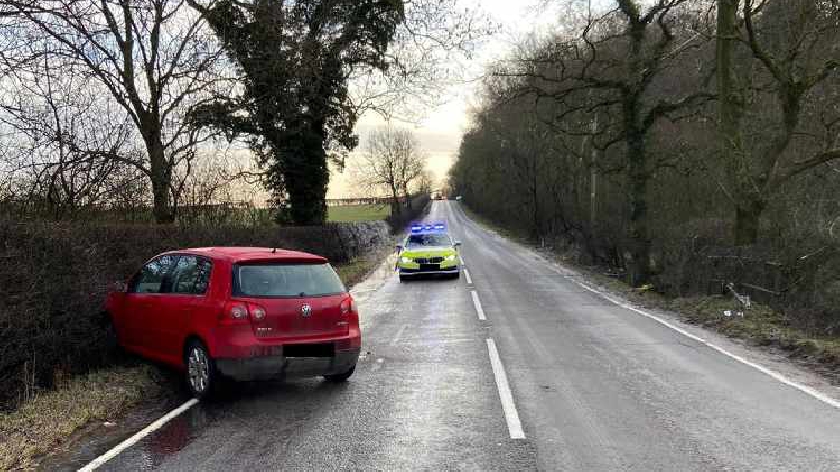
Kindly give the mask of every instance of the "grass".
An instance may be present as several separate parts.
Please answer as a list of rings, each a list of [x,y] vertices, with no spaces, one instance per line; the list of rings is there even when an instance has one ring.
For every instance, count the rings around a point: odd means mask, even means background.
[[[328,207],[328,221],[342,222],[355,221],[382,220],[390,216],[390,205],[349,205],[347,206],[334,206]]]
[[[357,283],[365,279],[383,260],[390,252],[390,246],[386,246],[365,256],[354,259],[350,262],[338,265],[335,268],[345,286],[349,289]]]
[[[655,291],[655,287],[634,288],[620,280],[600,273],[596,267],[584,267],[566,258],[561,254],[554,255],[565,264],[574,266],[595,283],[612,292],[620,294],[625,298],[641,306],[666,310],[677,314],[683,321],[717,331],[729,337],[743,340],[755,346],[780,349],[790,357],[799,361],[822,374],[836,384],[840,384],[840,338],[820,336],[790,326],[790,321],[784,313],[767,306],[754,303],[750,309],[744,310],[730,296],[699,296],[683,298],[669,298]],[[528,244],[527,238],[516,232],[502,227],[462,205],[469,217],[504,236],[523,244]],[[740,310],[744,312],[744,316],[724,316],[726,310],[735,313]]]
[[[160,390],[155,367],[147,366],[106,368],[73,378],[58,389],[42,393],[10,413],[0,413],[0,470],[32,467],[32,458],[46,453],[65,440],[76,430],[91,421],[103,421],[116,419],[129,407],[158,394]]]

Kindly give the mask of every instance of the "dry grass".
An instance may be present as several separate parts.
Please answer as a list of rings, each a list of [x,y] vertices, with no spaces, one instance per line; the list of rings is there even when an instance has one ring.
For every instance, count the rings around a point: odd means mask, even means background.
[[[349,262],[335,265],[335,269],[348,289],[363,280],[375,270],[378,266],[390,253],[390,245],[386,245],[364,256],[355,258]]]
[[[156,371],[152,366],[106,368],[73,378],[60,388],[40,394],[10,413],[0,413],[0,470],[30,467],[32,459],[49,451],[66,440],[75,431],[90,421],[112,420],[120,415],[129,407],[160,392]]]
[[[820,337],[790,326],[790,321],[784,313],[761,304],[753,303],[750,309],[744,309],[731,296],[704,296],[670,299],[652,290],[633,289],[622,281],[598,273],[591,268],[587,268],[583,271],[590,280],[612,292],[617,293],[634,303],[646,307],[667,310],[675,313],[686,322],[717,331],[729,337],[744,340],[753,345],[780,349],[789,356],[815,369],[836,383],[840,383],[840,337]],[[732,316],[725,316],[724,311],[730,311]],[[737,315],[738,310],[743,312],[743,317]]]

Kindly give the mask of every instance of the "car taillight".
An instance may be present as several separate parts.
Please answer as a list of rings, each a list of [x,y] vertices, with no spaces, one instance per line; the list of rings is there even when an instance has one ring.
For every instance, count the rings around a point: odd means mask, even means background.
[[[249,310],[251,315],[254,320],[259,321],[263,320],[266,316],[266,310],[260,306],[256,305],[251,305]]]
[[[352,313],[357,313],[357,306],[355,301],[352,297],[341,301],[341,315],[348,315]]]
[[[227,304],[219,322],[223,324],[239,324],[244,322],[247,323],[248,313],[248,309],[243,303],[237,302],[232,302]]]
[[[235,305],[231,307],[229,314],[231,319],[238,320],[246,318],[248,313],[246,307],[238,305]]]

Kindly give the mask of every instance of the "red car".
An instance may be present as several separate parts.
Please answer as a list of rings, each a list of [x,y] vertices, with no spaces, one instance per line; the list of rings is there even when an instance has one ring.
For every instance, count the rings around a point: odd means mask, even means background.
[[[304,376],[323,375],[328,381],[341,382],[347,380],[354,371],[362,345],[356,304],[327,260],[317,255],[269,248],[245,247],[208,247],[164,253],[147,262],[129,281],[125,290],[109,293],[105,306],[121,346],[140,355],[184,370],[192,393],[197,397],[204,397],[213,391],[222,376],[238,380],[250,380],[287,375]]]

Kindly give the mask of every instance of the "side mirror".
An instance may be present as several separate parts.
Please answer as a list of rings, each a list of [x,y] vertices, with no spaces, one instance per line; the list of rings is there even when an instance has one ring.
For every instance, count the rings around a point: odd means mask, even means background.
[[[398,253],[402,252],[403,248],[403,246],[401,245],[396,245],[396,252]]]
[[[127,285],[126,283],[121,281],[117,281],[117,282],[112,283],[109,288],[111,292],[126,292],[127,290]]]
[[[454,243],[454,247],[457,249],[459,249],[462,245],[461,241],[455,241]]]

